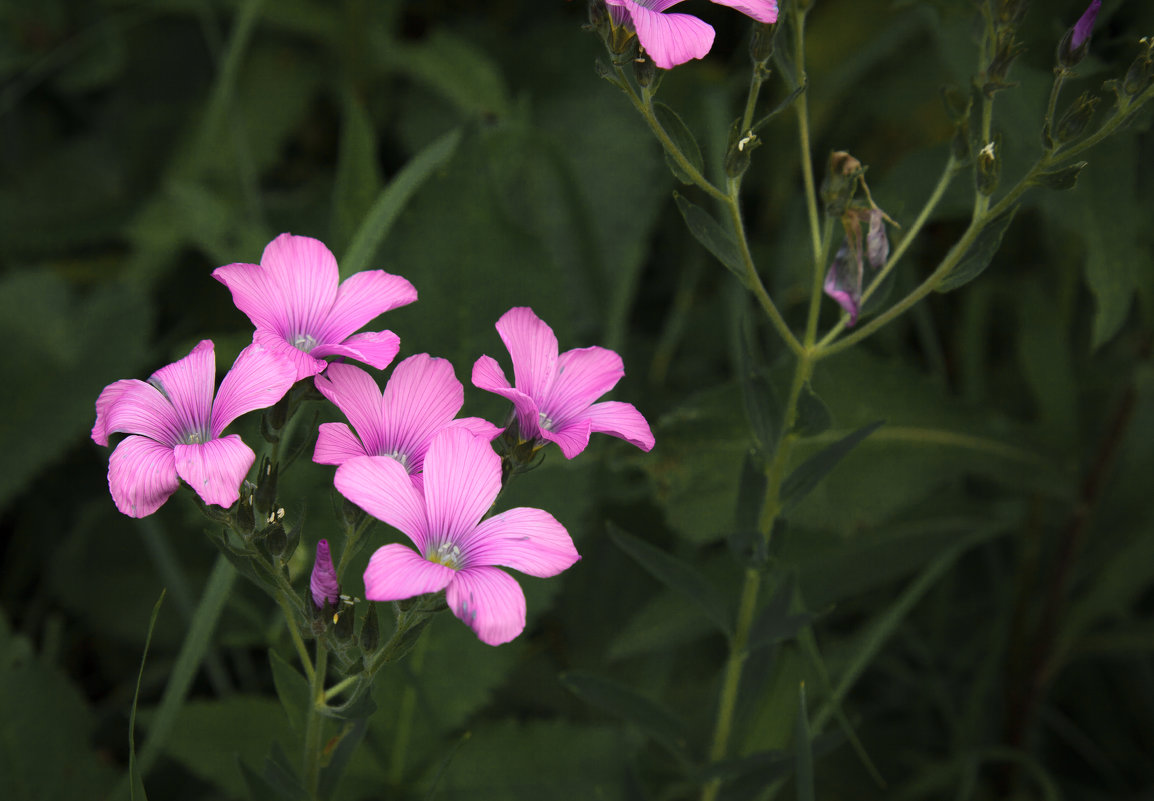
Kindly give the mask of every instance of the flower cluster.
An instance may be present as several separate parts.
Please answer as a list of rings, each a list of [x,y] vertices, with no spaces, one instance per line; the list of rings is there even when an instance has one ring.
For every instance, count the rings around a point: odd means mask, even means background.
[[[108,482],[117,509],[134,518],[152,514],[185,482],[206,505],[228,508],[236,504],[256,455],[236,434],[223,436],[224,428],[245,412],[276,406],[297,383],[308,381],[349,420],[319,425],[312,461],[337,467],[333,484],[350,502],[404,534],[416,549],[392,542],[374,552],[364,575],[365,598],[390,602],[443,591],[449,608],[486,643],[494,645],[514,639],[525,627],[525,597],[518,583],[500,567],[539,577],[555,576],[580,559],[566,528],[546,511],[526,507],[490,514],[510,470],[491,444],[501,434],[534,453],[552,441],[569,460],[584,450],[593,431],[615,435],[648,452],[655,442],[647,422],[630,403],[596,401],[625,375],[621,358],[612,351],[594,346],[560,353],[554,331],[527,307],[512,308],[495,326],[511,354],[515,381],[511,386],[495,360],[482,355],[473,367],[473,385],[508,399],[514,405],[507,429],[476,417],[458,418],[465,392],[448,361],[421,353],[397,363],[382,392],[371,373],[346,361],[355,360],[381,371],[390,366],[401,343],[392,331],[357,332],[380,314],[417,300],[416,290],[406,279],[378,270],[356,273],[341,283],[334,255],[319,240],[282,233],[267,246],[259,264],[230,263],[213,272],[254,325],[252,344],[243,350],[215,393],[214,343],[205,339],[186,357],[155,372],[148,382],[129,379],[110,384],[98,397],[92,439],[105,446],[114,432],[127,434],[110,456]],[[309,590],[316,608],[335,607],[342,595],[328,540],[319,540]]]

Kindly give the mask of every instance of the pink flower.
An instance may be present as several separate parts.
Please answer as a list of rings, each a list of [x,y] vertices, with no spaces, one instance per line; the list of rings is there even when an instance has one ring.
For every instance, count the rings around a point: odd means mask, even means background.
[[[571,566],[580,558],[565,528],[545,510],[516,507],[482,521],[501,491],[501,461],[486,441],[461,428],[445,428],[435,435],[424,460],[424,492],[417,490],[403,466],[392,458],[364,456],[345,461],[336,471],[335,486],[347,498],[373,516],[400,530],[411,540],[417,551],[400,544],[388,544],[374,552],[364,575],[366,599],[381,601],[399,600],[445,590],[448,607],[486,643],[494,646],[512,640],[524,630],[526,609],[524,594],[516,580],[495,566],[508,567],[535,577],[552,577]]]
[[[511,388],[499,364],[489,356],[481,356],[473,367],[472,382],[478,388],[499,394],[513,403],[517,414],[520,438],[524,441],[539,440],[555,442],[567,459],[584,451],[592,431],[607,433],[625,440],[645,451],[653,449],[654,437],[644,417],[631,404],[613,401],[598,403],[593,402],[614,387],[624,374],[623,363],[618,353],[599,347],[575,349],[558,355],[558,343],[551,328],[528,307],[516,307],[505,313],[495,325],[511,356],[516,386]]]
[[[310,578],[310,589],[312,597],[317,608],[323,608],[326,600],[331,608],[335,608],[339,600],[339,586],[328,543],[326,539],[322,539],[317,543],[315,563]]]
[[[212,275],[230,289],[236,306],[249,317],[256,328],[253,341],[291,358],[297,369],[297,380],[317,374],[326,368],[325,356],[345,356],[383,370],[392,360],[399,349],[399,338],[390,331],[353,333],[384,312],[416,301],[418,293],[406,279],[378,270],[358,272],[341,283],[336,258],[320,240],[285,233],[277,237],[265,248],[259,265],[236,263],[217,268]]]
[[[663,13],[682,0],[606,0],[614,27],[631,22],[641,46],[659,68],[668,69],[692,59],[699,59],[708,53],[714,40],[714,28],[701,20],[688,14],[669,14]],[[778,12],[776,0],[710,0],[715,3],[733,8],[760,22],[776,23]]]
[[[313,459],[316,463],[339,465],[357,456],[389,456],[397,460],[411,475],[419,488],[425,455],[434,433],[447,426],[460,426],[490,440],[502,432],[496,425],[479,418],[453,419],[464,403],[464,390],[447,360],[419,353],[402,361],[395,367],[383,393],[368,373],[352,365],[335,363],[314,379],[317,389],[346,415],[353,428],[341,423],[325,423],[320,426]]]
[[[255,459],[253,451],[236,435],[220,436],[225,427],[242,413],[275,405],[294,383],[296,371],[292,363],[256,344],[243,350],[223,380],[214,400],[215,362],[213,342],[204,339],[186,357],[155,372],[147,382],[131,379],[118,381],[104,388],[96,402],[97,417],[91,436],[99,445],[108,445],[109,433],[120,432],[131,434],[118,444],[110,457],[108,479],[112,496],[120,512],[132,517],[144,517],[156,511],[178,487],[182,478],[206,503],[228,507],[237,501],[241,482]]]

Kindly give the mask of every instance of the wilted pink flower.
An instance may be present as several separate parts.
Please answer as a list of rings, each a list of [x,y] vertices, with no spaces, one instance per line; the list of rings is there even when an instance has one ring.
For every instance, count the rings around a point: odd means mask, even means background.
[[[852,211],[846,215],[846,240],[837,252],[827,272],[824,283],[824,292],[834,300],[850,315],[849,326],[854,326],[858,317],[863,289],[865,265],[876,271],[886,264],[889,253],[889,245],[885,224],[885,214],[879,209],[873,209]],[[859,217],[868,218],[869,226],[865,241],[864,261]]]
[[[516,388],[510,386],[501,367],[490,356],[481,356],[473,366],[472,381],[478,388],[499,394],[512,402],[516,410],[520,436],[523,441],[544,440],[555,442],[568,459],[584,451],[592,431],[604,432],[623,439],[646,451],[653,449],[654,437],[646,420],[631,404],[611,401],[599,403],[593,402],[614,387],[624,374],[623,362],[616,352],[600,347],[574,349],[558,355],[558,342],[552,330],[529,307],[514,307],[501,317],[495,325],[511,356]]]
[[[459,427],[442,429],[433,439],[424,460],[424,492],[417,490],[401,463],[387,457],[363,456],[346,461],[336,472],[335,485],[342,494],[370,514],[405,533],[417,551],[400,544],[387,544],[374,553],[364,574],[365,598],[378,601],[398,600],[445,590],[448,607],[486,643],[494,646],[514,639],[525,627],[526,601],[518,582],[496,566],[505,566],[535,577],[555,576],[572,565],[580,558],[565,528],[545,510],[516,507],[482,521],[501,491],[501,460],[486,441]]]
[[[317,545],[314,565],[310,578],[310,591],[315,604],[319,608],[323,608],[326,600],[331,608],[335,608],[339,599],[339,586],[328,543],[326,539],[321,539]]]
[[[368,373],[352,365],[335,363],[314,379],[317,389],[344,413],[352,425],[352,430],[344,423],[325,423],[320,425],[313,461],[323,464],[339,465],[357,456],[389,456],[397,460],[412,476],[418,487],[426,451],[434,434],[446,426],[461,426],[491,441],[502,430],[481,418],[453,419],[464,403],[464,390],[448,360],[420,354],[405,359],[395,367],[383,393]]]
[[[239,263],[221,266],[212,275],[230,289],[236,306],[249,317],[256,328],[253,341],[291,358],[296,366],[298,380],[321,372],[326,367],[325,356],[345,356],[383,370],[392,360],[399,349],[399,338],[390,331],[354,333],[380,314],[415,301],[418,293],[406,279],[380,270],[361,271],[340,282],[337,261],[327,247],[317,239],[283,233],[264,249],[259,265]]]
[[[99,445],[108,445],[109,433],[120,432],[131,434],[118,444],[110,457],[108,479],[112,496],[120,512],[132,517],[144,517],[156,511],[178,487],[181,478],[207,503],[227,507],[238,501],[240,484],[254,461],[254,452],[236,435],[220,436],[224,428],[243,413],[275,404],[295,382],[295,365],[255,343],[242,351],[223,380],[214,400],[215,362],[213,342],[204,339],[186,357],[155,372],[147,382],[131,379],[118,381],[104,388],[96,402],[97,419],[90,435]]]
[[[714,38],[714,28],[701,20],[688,14],[668,14],[664,12],[682,0],[605,0],[614,26],[631,24],[637,35],[640,45],[658,67],[668,69],[692,59],[702,58],[710,51]],[[776,0],[710,0],[715,3],[733,8],[760,22],[776,23],[778,12]]]

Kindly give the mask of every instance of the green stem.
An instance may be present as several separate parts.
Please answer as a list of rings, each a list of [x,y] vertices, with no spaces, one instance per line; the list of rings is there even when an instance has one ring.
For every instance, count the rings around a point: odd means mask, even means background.
[[[276,599],[280,607],[291,638],[307,678],[311,683],[314,679],[314,669],[306,647],[299,630],[297,623],[298,619],[285,597],[283,592],[276,592]]]
[[[1047,151],[1051,151],[1053,147],[1052,135],[1053,121],[1056,109],[1056,104],[1062,87],[1067,77],[1072,74],[1069,70],[1062,68],[1055,68],[1055,79],[1052,86],[1043,123],[1043,142]]]
[[[803,91],[798,96],[796,101],[802,174],[805,192],[807,214],[810,226],[812,245],[815,260],[819,259],[822,246],[821,226],[817,203],[817,196],[811,152],[808,109],[808,92]],[[793,3],[796,62],[798,66],[797,82],[803,86],[808,85],[805,64],[804,34],[806,11],[797,7],[801,4]]]
[[[405,758],[411,731],[413,715],[415,710],[417,696],[414,684],[417,675],[421,669],[429,641],[428,637],[423,637],[414,648],[411,666],[413,681],[404,688],[398,717],[396,721],[394,743],[390,764],[390,781],[393,786],[400,787],[403,779]]]
[[[315,799],[317,794],[323,749],[323,718],[321,712],[326,707],[324,682],[327,672],[327,663],[328,651],[323,639],[319,637],[316,641],[316,667],[310,682],[310,700],[307,716],[303,758],[305,786],[311,798]]]

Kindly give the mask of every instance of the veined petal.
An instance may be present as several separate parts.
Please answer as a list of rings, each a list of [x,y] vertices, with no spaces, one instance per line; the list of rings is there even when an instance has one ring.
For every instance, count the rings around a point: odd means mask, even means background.
[[[328,342],[341,342],[384,312],[415,302],[417,298],[417,291],[407,279],[378,269],[355,273],[340,284],[334,302],[318,338]]]
[[[778,18],[778,6],[776,0],[711,0],[713,3],[729,7],[739,11],[749,17],[763,23],[775,23]]]
[[[476,417],[467,417],[452,420],[445,426],[449,428],[461,428],[468,431],[474,435],[485,439],[491,442],[504,431],[504,428],[498,426],[485,419]]]
[[[566,458],[571,459],[578,455],[587,447],[592,428],[589,419],[572,419],[554,430],[541,428],[537,435],[546,440],[557,444]]]
[[[174,448],[176,472],[201,498],[207,504],[212,504],[228,508],[238,500],[240,486],[255,459],[254,453],[236,434],[206,442],[190,444],[179,444]]]
[[[856,260],[851,256],[849,247],[843,244],[836,254],[827,272],[823,288],[825,293],[839,304],[850,316],[849,326],[854,326],[859,312],[862,281],[862,267],[860,260]]]
[[[503,372],[495,360],[488,356],[484,355],[478,359],[473,368],[472,383],[479,388],[500,395],[513,403],[517,412],[521,438],[528,440],[535,439],[539,434],[539,426],[540,422],[539,409],[535,400],[520,390],[510,387]]]
[[[337,470],[333,483],[344,496],[370,514],[404,533],[423,554],[425,549],[428,527],[424,500],[413,484],[406,470],[393,458],[382,456],[362,456],[345,461]]]
[[[322,373],[315,377],[314,382],[317,389],[344,414],[364,445],[362,449],[367,454],[383,455],[386,442],[382,417],[382,394],[376,382],[368,372],[349,364],[333,363]]]
[[[668,14],[650,10],[631,0],[622,0],[630,13],[641,46],[659,68],[668,69],[691,60],[704,57],[711,49],[715,34],[713,28],[702,20],[687,14]]]
[[[457,414],[464,402],[464,388],[455,376],[452,365],[445,359],[432,357],[427,354],[417,354],[402,361],[395,368],[384,390],[382,407],[383,439],[389,451],[397,451],[412,462],[418,461],[411,469],[419,467],[435,433],[444,427]]]
[[[559,357],[556,375],[553,386],[547,398],[540,403],[541,410],[555,422],[563,422],[589,407],[596,400],[615,386],[624,374],[622,358],[614,351],[599,347],[588,347],[567,351]]]
[[[124,514],[137,519],[151,514],[164,504],[179,486],[172,447],[163,445],[146,437],[133,435],[124,439],[111,454],[109,463],[108,480],[110,492],[117,507]]]
[[[356,457],[369,455],[361,442],[345,423],[321,423],[318,429],[318,435],[313,457],[313,461],[320,464],[339,465]]]
[[[549,513],[539,509],[519,507],[504,512],[481,522],[461,549],[467,552],[469,567],[485,565],[508,567],[535,577],[550,577],[558,574],[574,564],[580,557],[566,529]]]
[[[423,469],[424,496],[430,537],[436,537],[438,541],[460,542],[469,535],[496,499],[501,487],[500,459],[487,441],[461,429],[445,428],[435,435],[426,454]]]
[[[146,436],[171,448],[181,439],[181,433],[175,410],[169,401],[155,386],[136,379],[125,379],[109,385],[101,393],[96,402],[97,419],[92,431],[92,439],[101,445],[108,446],[108,435],[114,432],[140,434]]]
[[[524,630],[526,619],[526,607],[524,594],[516,580],[506,573],[494,567],[478,567],[458,571],[447,588],[446,599],[454,614],[474,631],[482,642],[491,645],[498,645],[512,640]]]
[[[593,431],[609,434],[625,440],[646,452],[653,448],[655,441],[650,426],[638,410],[631,404],[613,401],[608,401],[591,405],[579,418],[589,422]]]
[[[195,346],[187,356],[154,372],[148,380],[165,394],[175,411],[181,435],[186,436],[193,433],[208,434],[211,423],[213,392],[215,387],[215,359],[213,343],[209,340],[203,340]]]
[[[296,372],[295,380],[301,380],[316,375],[326,368],[328,362],[317,358],[295,347],[276,331],[258,328],[254,333],[253,342],[260,345],[269,351],[278,354],[289,361],[295,366]]]
[[[513,365],[516,389],[538,401],[546,397],[554,379],[559,350],[557,340],[551,328],[546,324],[529,307],[513,307],[496,322],[496,327],[510,354]]]
[[[210,434],[214,438],[218,437],[225,427],[239,416],[247,412],[270,407],[279,401],[296,381],[297,368],[294,361],[254,343],[241,351],[229,372],[224,377],[212,407],[212,422]]]
[[[310,351],[314,357],[339,356],[348,357],[382,370],[390,364],[399,350],[399,336],[388,330],[377,332],[367,332],[355,334],[338,343],[327,342],[318,345]]]
[[[277,332],[283,336],[288,336],[288,320],[287,305],[279,284],[259,265],[244,263],[235,263],[219,267],[211,275],[230,290],[234,303],[250,320],[257,329],[266,329]]]
[[[368,600],[377,601],[401,600],[446,589],[456,576],[456,570],[426,559],[406,546],[394,543],[383,546],[372,555],[364,575],[365,596]]]
[[[336,259],[328,248],[319,240],[309,237],[282,233],[266,246],[261,258],[261,266],[278,285],[284,308],[280,318],[285,320],[285,336],[310,335],[319,341],[338,292],[339,274]]]

